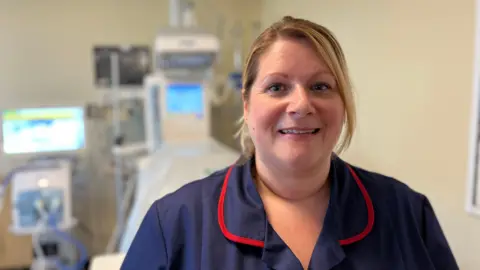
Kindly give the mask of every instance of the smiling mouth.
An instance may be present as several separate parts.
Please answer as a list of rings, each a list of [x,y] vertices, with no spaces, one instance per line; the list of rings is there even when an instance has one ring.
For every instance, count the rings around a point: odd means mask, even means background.
[[[311,134],[317,134],[320,130],[320,128],[317,128],[313,129],[283,129],[279,130],[279,133],[284,134],[300,135]]]

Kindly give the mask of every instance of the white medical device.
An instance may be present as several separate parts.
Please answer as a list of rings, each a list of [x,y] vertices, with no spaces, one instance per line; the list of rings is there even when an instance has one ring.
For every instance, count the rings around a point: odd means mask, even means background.
[[[26,168],[22,171],[14,173],[11,180],[11,203],[13,207],[12,212],[12,221],[11,231],[18,235],[29,235],[46,231],[49,223],[54,224],[61,230],[67,230],[73,228],[77,222],[72,213],[71,180],[71,170],[69,162],[58,162],[58,163],[46,166],[37,165]]]
[[[219,41],[215,35],[196,29],[183,29],[168,28],[158,32],[155,42],[155,72],[144,79],[144,90],[132,95],[123,95],[119,92],[117,98],[113,97],[112,102],[124,100],[131,100],[135,99],[143,102],[145,122],[145,141],[132,144],[127,144],[115,147],[114,154],[127,155],[144,150],[151,154],[157,151],[163,142],[177,143],[196,141],[202,141],[210,137],[210,103],[212,99],[214,84],[212,80],[213,68],[219,48]]]
[[[169,29],[163,31],[157,36],[155,44],[156,72],[145,79],[145,88],[150,89],[156,89],[158,93],[156,101],[159,105],[153,120],[159,124],[150,126],[147,132],[147,138],[152,138],[148,143],[150,149],[158,150],[159,142],[181,143],[182,142],[203,141],[210,137],[210,106],[209,102],[213,87],[211,76],[213,65],[220,46],[218,40],[214,35],[203,32],[186,29],[174,31]]]
[[[85,148],[85,142],[83,108],[79,107],[62,107],[48,108],[30,108],[4,111],[2,117],[3,137],[4,145],[3,149],[5,154],[16,154],[24,158],[26,154],[30,160],[25,160],[23,166],[18,167],[11,172],[4,182],[0,183],[0,206],[1,206],[6,189],[11,186],[12,223],[9,230],[16,235],[32,235],[34,255],[34,260],[31,266],[31,270],[38,270],[55,269],[65,261],[74,262],[77,258],[76,251],[72,251],[70,245],[61,239],[66,237],[65,232],[76,226],[77,222],[72,213],[72,198],[71,194],[73,163],[70,157],[62,156],[45,158],[46,154],[70,153]],[[50,251],[52,247],[55,251],[45,253],[46,248]]]

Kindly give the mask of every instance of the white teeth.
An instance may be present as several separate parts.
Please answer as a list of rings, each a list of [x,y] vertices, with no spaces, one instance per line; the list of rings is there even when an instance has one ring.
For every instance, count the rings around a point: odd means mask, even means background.
[[[314,129],[310,130],[297,130],[291,129],[287,129],[285,130],[281,130],[282,133],[287,134],[306,134],[313,133],[314,131]]]

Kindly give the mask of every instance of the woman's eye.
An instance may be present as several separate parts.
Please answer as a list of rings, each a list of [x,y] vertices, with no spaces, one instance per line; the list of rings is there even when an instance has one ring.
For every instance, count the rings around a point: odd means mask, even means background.
[[[284,90],[284,86],[282,84],[276,83],[271,85],[267,88],[268,91],[273,92],[279,92],[283,90]]]
[[[332,88],[329,84],[325,83],[317,83],[313,85],[312,88],[315,91],[323,91],[328,90]]]

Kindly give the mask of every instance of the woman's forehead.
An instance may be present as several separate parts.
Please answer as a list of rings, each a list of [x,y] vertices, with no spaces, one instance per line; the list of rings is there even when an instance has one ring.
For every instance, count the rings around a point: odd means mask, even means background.
[[[311,46],[307,43],[293,40],[285,40],[281,39],[272,44],[272,46],[259,58],[258,73],[258,77],[282,76],[286,77],[293,76],[311,76],[317,74],[331,74],[331,72],[323,59],[319,57],[319,53]]]

